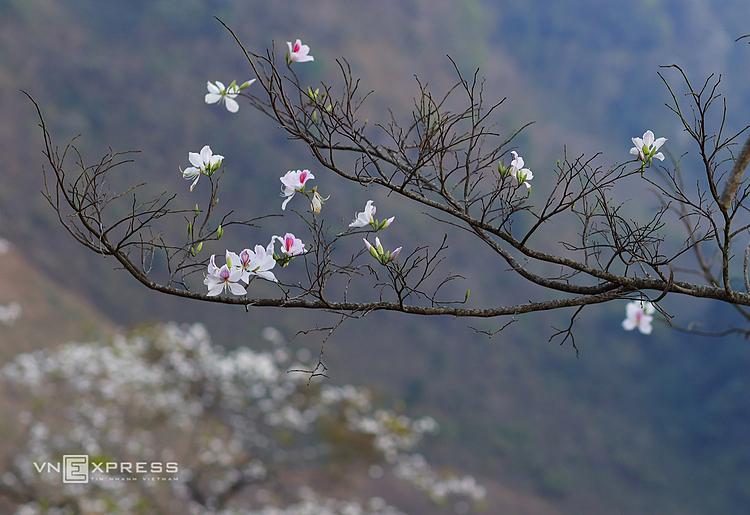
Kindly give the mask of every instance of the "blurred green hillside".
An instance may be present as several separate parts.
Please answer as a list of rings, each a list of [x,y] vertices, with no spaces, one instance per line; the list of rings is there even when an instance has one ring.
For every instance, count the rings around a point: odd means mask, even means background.
[[[60,227],[40,194],[41,139],[31,107],[17,90],[28,90],[41,104],[59,143],[81,133],[80,147],[92,161],[109,146],[143,151],[122,182],[146,178],[154,191],[175,190],[188,206],[194,201],[178,171],[188,154],[207,143],[226,157],[227,177],[222,203],[252,215],[278,210],[277,179],[285,170],[311,165],[310,156],[246,104],[235,117],[203,102],[206,80],[250,79],[241,52],[212,16],[219,16],[235,29],[246,45],[257,50],[299,36],[311,45],[317,61],[304,70],[311,84],[336,75],[335,57],[346,56],[365,87],[375,91],[369,107],[373,119],[406,109],[416,89],[415,73],[440,91],[453,79],[447,53],[467,72],[479,65],[487,79],[487,97],[510,97],[497,120],[507,131],[533,119],[537,122],[518,142],[539,180],[568,143],[576,150],[609,152],[607,163],[626,158],[630,137],[648,128],[668,136],[676,154],[686,145],[664,105],[666,95],[657,74],[659,64],[681,63],[698,81],[711,72],[724,73],[732,127],[747,122],[750,94],[745,81],[750,48],[733,40],[750,30],[750,5],[743,0],[636,0],[629,2],[514,0],[450,0],[277,2],[214,0],[143,0],[124,2],[92,0],[5,0],[0,2],[0,149],[4,158],[0,204],[3,232],[49,280],[84,297],[120,325],[162,320],[205,321],[218,343],[228,346],[249,339],[270,322],[292,333],[326,321],[306,313],[261,311],[202,306],[149,293],[108,262],[77,247]],[[750,502],[750,416],[749,382],[750,348],[739,338],[708,340],[686,337],[659,325],[650,339],[619,330],[625,306],[609,305],[590,310],[577,331],[582,353],[546,343],[552,326],[564,322],[564,313],[526,317],[493,339],[477,334],[460,321],[376,314],[342,327],[328,346],[326,357],[334,381],[356,378],[411,406],[438,415],[444,431],[434,455],[571,513],[743,513]],[[502,302],[528,294],[492,258],[456,235],[448,263],[467,276],[474,303]],[[443,229],[431,235],[432,220],[373,191],[353,191],[322,173],[317,183],[334,197],[326,207],[331,221],[347,221],[368,197],[377,199],[380,211],[398,215],[392,234],[405,241],[421,233],[439,241]],[[675,300],[669,306],[681,322],[732,320],[730,311],[709,303],[685,306]],[[255,240],[264,232],[229,234],[230,241]],[[316,350],[319,334],[297,340]],[[652,209],[644,199],[636,207]]]

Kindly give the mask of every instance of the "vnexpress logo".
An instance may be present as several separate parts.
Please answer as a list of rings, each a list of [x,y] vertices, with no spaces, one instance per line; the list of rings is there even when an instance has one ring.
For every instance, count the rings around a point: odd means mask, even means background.
[[[179,465],[175,462],[162,462],[158,461],[144,462],[90,460],[89,455],[63,455],[61,462],[33,462],[33,466],[39,474],[46,473],[53,473],[61,475],[63,483],[88,483],[92,481],[131,481],[135,480],[150,481],[174,481],[179,480]]]

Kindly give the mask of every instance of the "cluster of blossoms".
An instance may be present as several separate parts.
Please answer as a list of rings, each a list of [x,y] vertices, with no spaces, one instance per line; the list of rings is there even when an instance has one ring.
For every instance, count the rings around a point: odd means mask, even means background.
[[[286,233],[283,237],[274,235],[267,246],[256,245],[254,250],[244,249],[238,254],[227,250],[225,256],[225,264],[219,267],[215,264],[215,254],[210,257],[207,273],[203,283],[208,287],[208,296],[216,296],[228,291],[235,295],[246,295],[246,289],[240,283],[249,284],[252,277],[256,276],[269,281],[279,282],[272,271],[277,263],[285,267],[294,257],[304,254],[306,250],[303,242],[291,233]],[[280,244],[280,253],[276,254],[275,245],[278,240]]]
[[[304,244],[291,233],[287,233],[284,237],[274,236],[266,247],[257,244],[254,251],[247,248],[238,254],[226,250],[226,264],[220,267],[215,265],[215,256],[211,256],[204,282],[208,289],[208,296],[215,296],[227,291],[235,295],[244,295],[248,292],[241,283],[248,284],[254,274],[266,280],[278,282],[271,270],[277,265],[286,266],[292,258],[305,253]],[[298,192],[310,198],[310,210],[318,215],[328,197],[324,197],[317,191],[317,187],[307,190],[307,182],[315,179],[314,173],[307,169],[289,171],[281,177],[282,212]],[[660,149],[668,140],[664,137],[656,138],[652,130],[646,130],[642,137],[633,137],[630,153],[641,162],[640,172],[651,165],[654,159],[662,161],[666,158]],[[182,171],[183,177],[192,182],[190,188],[191,192],[202,175],[210,176],[221,167],[223,156],[213,154],[207,144],[199,153],[189,153],[189,159],[192,166]],[[245,89],[252,85],[256,79],[251,79],[239,85],[233,80],[227,87],[221,82],[208,82],[205,102],[209,104],[223,103],[229,112],[236,113],[240,108],[235,98]],[[511,151],[512,159],[509,164],[499,162],[496,169],[502,178],[512,177],[519,187],[524,185],[529,193],[534,174],[517,151]],[[631,303],[626,307],[627,319],[621,324],[627,331],[637,327],[642,334],[651,334],[654,308],[650,303]],[[385,229],[394,221],[395,217],[379,220],[375,218],[376,208],[372,200],[368,200],[362,212],[357,213],[349,227],[354,229],[367,227],[376,232]],[[379,263],[384,266],[394,261],[400,254],[402,247],[386,250],[377,236],[373,245],[367,238],[363,238],[366,251]],[[288,65],[315,61],[308,46],[298,39],[293,42],[288,41],[286,59]],[[316,104],[324,99],[319,89],[308,87],[308,96]],[[280,255],[275,253],[274,245],[277,240],[281,245]]]
[[[245,249],[238,254],[227,250],[225,256],[225,264],[217,267],[214,254],[210,257],[204,282],[210,296],[216,296],[226,292],[241,296],[247,293],[246,286],[254,275],[273,282],[279,282],[272,271],[277,264],[283,267],[288,265],[294,257],[306,253],[305,245],[290,232],[282,236],[273,236],[268,246],[256,245],[254,250]],[[329,197],[322,196],[315,187],[307,190],[307,183],[316,178],[309,169],[287,171],[281,178],[282,212],[297,193],[310,197],[310,210],[317,215]],[[222,166],[224,157],[213,153],[207,144],[197,153],[189,153],[188,158],[192,166],[180,171],[185,179],[191,181],[190,192],[194,189],[202,175],[211,176]],[[236,113],[240,107],[235,98],[245,89],[251,86],[257,79],[251,79],[239,85],[233,80],[227,87],[220,81],[206,83],[208,92],[205,96],[205,103],[210,104],[223,103],[229,112]],[[386,229],[396,217],[378,220],[373,217],[377,209],[371,199],[348,227],[355,228],[370,226],[373,231]],[[288,64],[315,61],[310,52],[310,47],[298,39],[293,43],[287,41],[288,51],[286,58]],[[375,245],[364,239],[367,251],[380,263],[385,265],[395,260],[401,251],[401,246],[392,251],[385,251],[377,237]],[[324,97],[318,89],[309,88],[310,98],[316,101]],[[279,254],[275,250],[276,241],[280,244]],[[219,238],[223,232],[221,227],[217,232]],[[203,244],[199,243],[198,252]]]
[[[399,513],[377,497],[365,503],[333,500],[304,489],[297,501],[289,498],[289,485],[283,485],[284,496],[275,496],[276,479],[294,466],[296,475],[302,461],[317,465],[322,460],[332,463],[329,452],[352,452],[344,447],[356,444],[357,455],[373,457],[378,479],[385,474],[416,487],[437,501],[450,497],[465,502],[481,501],[485,494],[473,478],[440,475],[414,450],[426,435],[436,432],[438,424],[430,417],[414,418],[374,406],[369,390],[353,385],[308,385],[307,375],[287,373],[289,369],[309,369],[313,358],[307,349],[292,350],[277,329],[265,328],[263,350],[243,348],[228,352],[212,344],[204,327],[169,324],[102,342],[73,343],[19,355],[0,369],[0,386],[27,408],[18,417],[17,434],[4,435],[17,441],[10,465],[0,477],[0,488],[34,501],[23,505],[24,514],[50,513],[49,509],[71,507],[70,513],[99,513],[92,507],[102,504],[109,513],[157,512],[214,514],[289,513]],[[30,463],[55,460],[70,451],[134,462],[167,460],[179,463],[178,481],[151,482],[145,490],[141,481],[93,480],[86,484],[63,484],[55,474],[39,474]],[[324,429],[335,423],[337,437]],[[366,450],[354,442],[369,442]],[[279,498],[292,504],[279,506]]]

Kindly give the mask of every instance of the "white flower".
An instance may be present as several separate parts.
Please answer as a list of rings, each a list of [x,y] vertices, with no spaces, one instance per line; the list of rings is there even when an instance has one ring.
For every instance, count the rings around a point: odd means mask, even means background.
[[[354,228],[360,228],[368,225],[372,226],[375,230],[385,229],[395,220],[394,216],[382,221],[375,220],[374,215],[376,212],[376,207],[372,200],[368,200],[364,208],[364,211],[356,214],[356,218],[349,224],[349,227]]]
[[[282,204],[282,210],[285,210],[286,206],[296,192],[304,192],[306,182],[316,177],[308,170],[298,170],[294,171],[289,171],[283,176],[279,178],[282,184],[282,191],[281,196],[286,197]]]
[[[626,307],[626,318],[622,323],[622,327],[629,332],[637,327],[640,332],[647,335],[652,332],[652,326],[653,316],[655,309],[651,302],[632,301],[628,303]]]
[[[651,163],[654,157],[662,162],[666,157],[659,150],[668,139],[662,137],[655,140],[654,133],[650,130],[648,130],[644,133],[642,138],[634,137],[632,141],[634,145],[630,150],[630,154],[636,156],[642,162],[644,166],[652,164]]]
[[[226,261],[229,267],[233,269],[239,269],[242,273],[240,280],[248,284],[252,269],[251,257],[253,256],[253,252],[249,249],[243,249],[239,255],[233,252],[226,250]]]
[[[190,187],[190,191],[192,192],[202,174],[209,176],[213,174],[222,164],[224,157],[220,155],[214,155],[208,145],[205,145],[199,153],[189,152],[189,161],[193,166],[189,167],[184,170],[180,169],[184,179],[193,181]]]
[[[510,165],[509,174],[517,180],[519,184],[524,184],[529,190],[531,187],[529,181],[533,179],[533,174],[531,170],[527,168],[524,168],[524,160],[516,151],[512,151],[513,159]]]
[[[278,240],[281,245],[281,252],[290,257],[302,254],[306,252],[305,246],[301,240],[297,238],[291,233],[286,233],[283,238],[280,236],[273,236],[273,240]]]
[[[376,237],[374,246],[367,239],[363,238],[366,248],[373,258],[374,258],[382,264],[385,265],[391,262],[397,258],[403,247],[399,247],[391,251],[386,251],[383,247],[378,237]]]
[[[235,114],[239,109],[239,104],[235,99],[240,93],[244,89],[250,86],[256,79],[245,81],[242,85],[238,86],[234,80],[227,88],[221,81],[211,82],[207,82],[207,88],[208,92],[205,96],[205,102],[208,104],[223,102],[228,111]]]
[[[301,63],[310,61],[314,61],[314,57],[310,55],[309,56],[310,48],[308,45],[302,44],[301,40],[297,39],[294,44],[287,42],[288,47],[288,51],[287,58],[288,62],[296,62]]]
[[[209,262],[207,274],[204,280],[204,284],[208,287],[208,296],[217,296],[229,289],[233,295],[246,295],[246,290],[242,285],[238,284],[242,275],[242,270],[235,268],[231,268],[226,264],[219,268],[215,265],[215,255],[212,255]]]
[[[270,271],[275,267],[276,263],[274,256],[274,241],[273,238],[266,248],[261,245],[255,245],[255,251],[250,253],[250,274],[255,275],[263,279],[274,282],[278,282],[278,281],[274,274]]]

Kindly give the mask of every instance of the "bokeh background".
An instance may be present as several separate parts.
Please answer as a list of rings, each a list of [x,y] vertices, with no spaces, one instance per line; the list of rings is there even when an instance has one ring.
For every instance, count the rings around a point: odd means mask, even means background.
[[[746,124],[750,99],[747,78],[750,47],[734,39],[750,31],[750,6],[743,0],[633,0],[625,3],[594,0],[447,0],[276,2],[225,0],[134,0],[127,2],[91,0],[0,0],[0,234],[14,244],[0,268],[0,303],[18,301],[24,313],[12,326],[0,328],[0,356],[5,361],[22,352],[76,340],[95,339],[140,325],[169,321],[205,323],[215,342],[229,348],[254,345],[263,327],[272,324],[288,335],[326,321],[307,313],[263,311],[200,306],[148,292],[108,262],[79,248],[60,227],[41,195],[42,140],[31,105],[17,90],[24,89],[37,99],[59,141],[81,134],[80,147],[92,161],[109,146],[118,150],[141,149],[132,176],[147,179],[153,191],[176,190],[192,206],[177,167],[186,163],[186,154],[208,143],[225,157],[232,183],[221,202],[253,214],[278,210],[277,177],[288,169],[313,166],[308,154],[245,104],[236,116],[203,103],[206,80],[250,79],[241,51],[213,17],[218,15],[254,50],[298,36],[312,46],[316,62],[305,66],[306,79],[313,83],[336,76],[335,57],[346,57],[366,88],[374,90],[369,109],[373,119],[408,108],[419,76],[441,91],[454,80],[448,54],[468,73],[480,66],[488,97],[509,97],[496,122],[509,129],[535,121],[516,143],[540,182],[566,146],[591,153],[603,151],[609,164],[626,160],[631,138],[649,128],[670,138],[670,151],[677,155],[690,149],[665,105],[667,93],[657,74],[660,65],[680,63],[697,83],[711,73],[722,73],[731,128]],[[376,314],[342,327],[326,346],[326,359],[332,382],[365,384],[390,403],[402,403],[410,413],[432,413],[443,429],[426,447],[435,462],[471,472],[492,491],[488,513],[501,506],[514,513],[742,513],[750,501],[750,348],[740,336],[709,339],[687,336],[659,324],[650,338],[620,330],[625,302],[588,309],[577,331],[580,356],[570,346],[547,343],[553,327],[565,322],[564,312],[528,316],[491,340],[469,328],[466,321]],[[406,242],[426,233],[434,244],[443,232],[417,209],[370,192],[356,192],[320,172],[317,184],[333,197],[326,209],[332,220],[348,221],[367,196],[377,199],[380,211],[398,215],[392,233]],[[508,303],[527,294],[501,265],[483,252],[461,244],[451,247],[449,270],[466,274],[474,303]],[[725,306],[674,299],[668,307],[680,323],[731,323],[733,314]],[[292,341],[317,353],[321,335],[312,334]],[[648,197],[633,197],[630,207],[647,214],[655,205]],[[484,322],[476,327],[489,330],[501,323]]]

